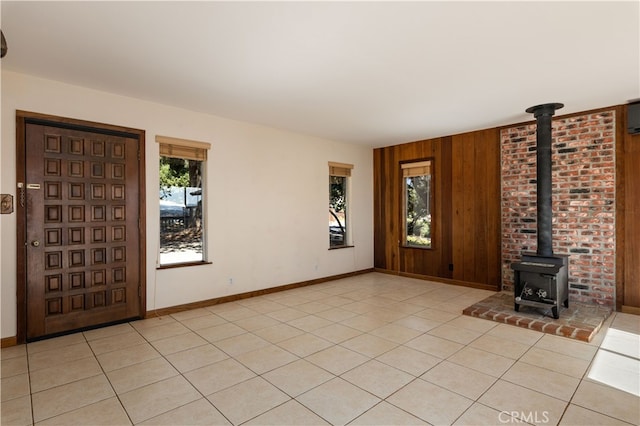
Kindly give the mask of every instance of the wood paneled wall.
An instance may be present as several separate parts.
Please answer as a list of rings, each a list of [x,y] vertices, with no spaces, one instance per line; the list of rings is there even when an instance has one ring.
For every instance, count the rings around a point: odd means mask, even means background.
[[[617,192],[622,195],[619,199],[616,232],[617,245],[618,249],[616,261],[617,283],[616,289],[617,295],[616,302],[616,308],[625,312],[640,314],[640,134],[631,135],[626,132],[626,122],[627,106],[625,106],[623,117],[618,127],[620,133],[621,127],[623,132],[622,143],[618,143],[617,168]]]
[[[500,216],[500,157],[499,134],[497,129],[488,129],[458,135],[438,138],[381,148],[374,150],[374,265],[377,269],[396,273],[436,278],[449,282],[497,290],[500,286],[500,241],[501,237]],[[434,165],[433,187],[434,201],[432,216],[432,249],[402,247],[402,222],[403,218],[401,162],[432,158]]]
[[[457,135],[374,149],[374,265],[377,270],[406,275],[437,279],[446,282],[470,285],[500,290],[500,244],[501,239],[500,206],[500,146],[498,129],[488,129]],[[626,106],[617,106],[616,131],[616,308],[625,312],[640,313],[640,135],[629,135],[626,131]],[[434,159],[434,210],[433,249],[402,248],[402,185],[400,163],[429,158]]]

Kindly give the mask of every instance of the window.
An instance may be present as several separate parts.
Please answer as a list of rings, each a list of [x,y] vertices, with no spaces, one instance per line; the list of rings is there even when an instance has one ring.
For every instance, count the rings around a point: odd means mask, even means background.
[[[203,212],[205,197],[203,185],[206,157],[210,144],[201,142],[157,136],[156,140],[160,145],[159,179],[160,229],[159,260],[160,266],[197,263],[206,261],[204,233],[205,225]]]
[[[404,246],[423,248],[431,248],[432,244],[432,216],[431,212],[432,196],[432,191],[431,187],[432,179],[432,160],[401,164],[403,174],[404,214],[405,218],[404,223]]]
[[[345,247],[349,245],[348,222],[348,179],[350,176],[353,165],[340,163],[329,162],[329,238],[330,248]]]

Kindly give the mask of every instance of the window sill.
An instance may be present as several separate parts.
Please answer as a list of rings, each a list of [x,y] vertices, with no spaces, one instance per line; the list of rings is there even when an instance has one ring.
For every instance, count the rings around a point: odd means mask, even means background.
[[[433,250],[433,247],[422,247],[418,246],[402,245],[401,247],[404,249],[410,249],[427,250]]]
[[[156,267],[157,270],[168,269],[178,268],[185,267],[195,266],[212,264],[212,262],[206,261],[198,261],[196,262],[191,262],[179,263],[163,265]]]
[[[352,245],[340,245],[342,246],[337,246],[329,247],[328,250],[334,250],[348,248],[352,248],[356,246]]]

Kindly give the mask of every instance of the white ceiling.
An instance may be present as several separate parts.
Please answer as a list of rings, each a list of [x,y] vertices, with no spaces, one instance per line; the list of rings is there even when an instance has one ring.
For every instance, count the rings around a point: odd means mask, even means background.
[[[1,1],[1,25],[10,49],[0,65],[5,69],[193,110],[336,140],[377,147],[531,120],[525,108],[542,103],[561,102],[566,105],[557,115],[620,104],[640,97],[640,2],[375,2],[149,2],[57,2]]]

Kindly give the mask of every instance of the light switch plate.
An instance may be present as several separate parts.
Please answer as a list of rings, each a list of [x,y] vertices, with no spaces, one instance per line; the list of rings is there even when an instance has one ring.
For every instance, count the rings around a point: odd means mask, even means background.
[[[9,214],[13,212],[13,196],[9,194],[0,194],[0,214]]]

